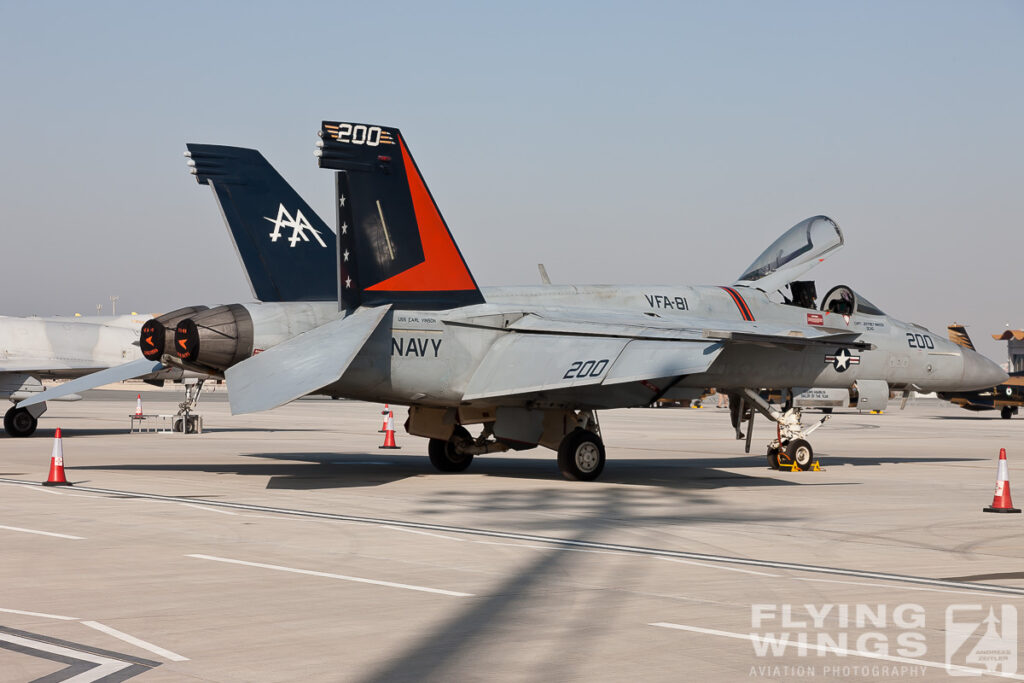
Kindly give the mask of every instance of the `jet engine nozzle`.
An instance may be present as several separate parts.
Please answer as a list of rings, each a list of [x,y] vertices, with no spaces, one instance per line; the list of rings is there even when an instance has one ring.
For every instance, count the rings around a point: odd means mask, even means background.
[[[240,361],[251,356],[253,351],[254,329],[252,317],[248,310],[239,303],[217,307],[201,312],[197,315],[178,321],[174,336],[174,349],[185,366],[202,371],[209,370],[220,372]]]
[[[179,309],[149,320],[141,327],[140,342],[140,347],[145,358],[151,360],[157,360],[165,354],[174,355],[171,345],[175,342],[172,335],[169,339],[167,333],[168,328],[174,328],[179,321],[189,316],[207,310],[208,306],[193,306]]]

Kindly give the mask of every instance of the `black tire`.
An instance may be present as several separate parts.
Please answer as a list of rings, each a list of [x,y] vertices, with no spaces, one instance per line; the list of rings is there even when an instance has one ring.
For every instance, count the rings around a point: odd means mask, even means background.
[[[458,447],[460,443],[469,442],[472,438],[467,430],[461,426],[456,426],[451,438],[447,441],[433,438],[428,441],[428,453],[431,464],[440,472],[461,472],[468,468],[475,456],[471,453],[461,453]]]
[[[1005,406],[1001,408],[1001,412],[1000,414],[1002,419],[1011,419],[1013,413],[1013,409],[1009,406]]]
[[[198,429],[198,416],[190,416],[185,419],[185,434],[193,434],[197,433]]]
[[[176,418],[172,418],[172,432],[181,433],[183,430],[183,418],[179,417],[174,417]]]
[[[582,429],[576,429],[563,438],[558,450],[558,466],[564,477],[571,480],[586,481],[592,481],[597,479],[603,470],[606,458],[605,451],[602,441],[597,435]]]
[[[36,430],[38,424],[38,420],[27,409],[12,407],[6,413],[4,419],[4,428],[8,435],[13,437],[20,438],[31,436]]]
[[[767,453],[767,460],[769,469],[777,470],[781,469],[781,464],[779,458],[779,447],[769,447]]]
[[[798,468],[805,471],[810,469],[814,460],[814,455],[812,447],[806,440],[800,439],[794,439],[786,445],[786,453],[790,459],[796,462]]]

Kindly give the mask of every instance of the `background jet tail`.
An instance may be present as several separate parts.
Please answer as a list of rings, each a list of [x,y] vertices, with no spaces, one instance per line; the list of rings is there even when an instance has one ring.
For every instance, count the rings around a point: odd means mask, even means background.
[[[947,326],[950,341],[958,345],[972,350],[976,350],[966,330],[964,325],[958,323],[954,323]]]
[[[337,296],[337,280],[335,274],[336,237],[327,225],[257,150],[217,145],[187,144],[188,165],[199,183],[211,186],[236,249],[242,262],[255,298],[263,302],[336,300]]]
[[[338,253],[339,299],[343,308],[394,303],[406,308],[437,310],[484,302],[483,297],[413,159],[399,130],[380,126],[337,122],[323,122],[317,154],[321,168],[337,170]]]

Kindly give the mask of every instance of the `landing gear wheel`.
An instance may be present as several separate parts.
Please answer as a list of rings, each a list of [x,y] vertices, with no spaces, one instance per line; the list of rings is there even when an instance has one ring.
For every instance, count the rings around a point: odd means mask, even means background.
[[[806,440],[800,439],[794,439],[786,445],[786,453],[796,464],[799,469],[805,471],[810,469],[813,463],[814,458],[812,446]]]
[[[1013,413],[1013,409],[1009,406],[1005,406],[1001,408],[1001,412],[1000,414],[1002,419],[1011,419]]]
[[[768,447],[767,456],[768,467],[774,470],[778,470],[782,467],[779,459],[780,449],[777,447]]]
[[[451,438],[447,441],[433,438],[428,441],[428,453],[431,464],[438,470],[442,472],[460,472],[465,470],[471,463],[474,457],[472,453],[464,453],[459,449],[460,445],[469,443],[472,439],[468,431],[462,426],[456,426]]]
[[[21,408],[11,407],[6,413],[4,417],[4,429],[11,437],[27,437],[32,435],[36,431],[38,420],[27,409]]]
[[[576,429],[564,437],[558,449],[558,466],[564,477],[571,480],[588,481],[596,480],[600,476],[606,460],[605,451],[602,441],[596,434],[582,429]]]

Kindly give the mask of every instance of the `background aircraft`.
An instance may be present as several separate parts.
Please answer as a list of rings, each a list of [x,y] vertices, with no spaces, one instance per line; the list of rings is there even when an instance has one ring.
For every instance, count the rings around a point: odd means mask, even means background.
[[[924,328],[896,320],[846,286],[831,288],[817,309],[812,285],[796,279],[844,243],[836,223],[823,215],[804,220],[782,235],[729,287],[655,286],[553,286],[480,289],[467,267],[398,129],[380,126],[324,122],[318,152],[320,167],[336,170],[339,303],[345,314],[251,357],[213,353],[220,331],[180,322],[174,340],[187,366],[223,369],[234,414],[265,410],[314,392],[411,406],[406,430],[429,439],[430,460],[441,471],[463,471],[476,454],[544,446],[557,450],[559,467],[568,479],[597,479],[604,465],[605,453],[596,414],[598,409],[649,405],[660,398],[693,397],[710,385],[727,389],[740,404],[738,416],[751,421],[756,410],[778,424],[780,437],[768,445],[768,457],[776,463],[782,452],[806,468],[814,458],[798,409],[777,411],[757,394],[760,387],[831,387],[855,390],[862,408],[884,407],[891,389],[973,389],[1002,381],[1006,374],[988,359],[936,336]],[[791,294],[780,302],[768,296],[785,287]],[[479,436],[471,436],[466,426],[481,425]]]
[[[1007,340],[1011,371],[1009,378],[1003,383],[977,391],[959,392],[938,392],[939,398],[949,401],[971,411],[1000,410],[1000,414],[1003,419],[1009,419],[1019,412],[1020,407],[1024,405],[1024,355],[1014,355],[1011,344],[1024,340],[1024,331],[1007,330],[1002,333],[992,335],[995,340]],[[966,348],[975,349],[964,326],[956,322],[947,327],[950,340]]]
[[[190,306],[144,322],[140,317],[27,319],[0,317],[0,396],[21,402],[5,415],[5,430],[13,436],[29,436],[34,432],[48,400],[76,400],[76,392],[110,383],[138,377],[154,382],[185,377],[209,378],[208,369],[159,362],[161,355],[172,354],[174,325],[186,317],[204,329],[221,331],[228,320],[233,327],[230,336],[219,336],[217,348],[230,355],[254,325],[262,334],[247,340],[268,346],[337,316],[334,233],[257,150],[211,145],[188,145],[188,165],[200,184],[210,184],[255,297],[261,302],[218,307]],[[183,406],[182,429],[189,430],[202,379],[196,389],[190,392]],[[73,379],[43,393],[42,378]]]

